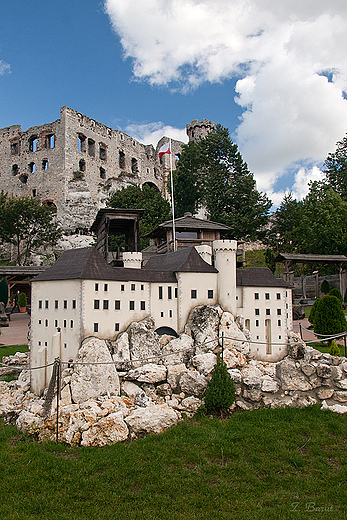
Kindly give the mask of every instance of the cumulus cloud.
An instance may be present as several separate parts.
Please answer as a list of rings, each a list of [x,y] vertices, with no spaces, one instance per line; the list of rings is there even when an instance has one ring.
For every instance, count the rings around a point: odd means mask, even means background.
[[[132,58],[134,76],[153,85],[167,85],[185,90],[196,88],[204,82],[221,82],[228,78],[237,77],[235,92],[230,96],[230,107],[236,101],[244,110],[235,134],[240,150],[257,180],[259,189],[272,193],[276,181],[296,164],[314,163],[319,165],[330,151],[334,150],[336,141],[343,137],[347,128],[347,101],[344,94],[347,90],[347,1],[341,0],[170,0],[105,0],[105,7],[115,31],[119,34],[126,58]],[[305,176],[315,174],[311,168]]]
[[[2,60],[0,60],[0,75],[5,75],[3,74],[9,73],[11,72],[10,67],[10,65],[6,63]]]
[[[124,131],[132,136],[139,141],[144,144],[151,144],[155,147],[160,139],[164,136],[187,143],[188,139],[185,129],[181,129],[175,128],[171,126],[166,125],[162,122],[155,122],[151,123],[146,123],[140,124],[134,123],[127,125],[124,129]]]

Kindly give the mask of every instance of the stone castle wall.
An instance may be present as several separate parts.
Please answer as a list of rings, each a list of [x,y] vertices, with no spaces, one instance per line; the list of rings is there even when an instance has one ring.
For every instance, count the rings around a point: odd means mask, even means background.
[[[158,159],[158,149],[168,138],[161,138],[155,150],[152,145],[144,145],[123,132],[112,129],[68,107],[61,107],[61,118],[51,123],[32,127],[24,132],[19,124],[0,129],[0,189],[14,196],[33,196],[56,206],[58,219],[67,233],[89,229],[98,210],[106,205],[108,197],[124,186],[149,184],[155,186],[166,197],[166,183],[170,167],[170,160],[168,154]],[[176,164],[175,156],[181,153],[181,142],[173,140],[172,145],[174,168]]]

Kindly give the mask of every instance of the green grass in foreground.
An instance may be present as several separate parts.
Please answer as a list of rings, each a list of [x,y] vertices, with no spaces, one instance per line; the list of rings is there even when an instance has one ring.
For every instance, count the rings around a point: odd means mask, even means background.
[[[28,345],[21,345],[7,346],[5,347],[0,345],[0,362],[2,362],[2,358],[5,356],[13,355],[17,352],[28,352],[29,350]],[[16,374],[11,374],[0,376],[0,381],[7,381],[7,382],[18,378],[18,373]]]
[[[207,417],[182,423],[159,436],[151,436],[129,443],[122,443],[103,448],[73,448],[52,443],[39,444],[28,439],[13,427],[0,425],[0,519],[108,520],[115,519],[163,520],[260,519],[346,519],[347,503],[346,469],[347,463],[347,417],[321,411],[316,407],[307,409],[267,409],[238,413],[224,421]]]

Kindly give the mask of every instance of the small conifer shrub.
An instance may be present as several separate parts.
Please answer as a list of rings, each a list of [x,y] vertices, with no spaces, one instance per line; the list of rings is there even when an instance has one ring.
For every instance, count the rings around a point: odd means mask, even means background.
[[[341,302],[342,304],[342,296],[339,290],[340,289],[334,288],[329,292],[330,297],[331,296],[334,296],[338,298]]]
[[[321,292],[326,295],[327,294],[329,294],[330,289],[330,285],[328,281],[327,280],[323,280],[322,284],[321,285]]]
[[[216,412],[222,416],[224,411],[231,407],[235,399],[235,390],[234,383],[229,374],[226,365],[218,354],[216,366],[215,365],[211,375],[211,379],[208,384],[204,399],[206,409],[210,412]]]
[[[340,356],[340,349],[336,342],[333,339],[332,341],[329,349],[329,353],[333,356]]]

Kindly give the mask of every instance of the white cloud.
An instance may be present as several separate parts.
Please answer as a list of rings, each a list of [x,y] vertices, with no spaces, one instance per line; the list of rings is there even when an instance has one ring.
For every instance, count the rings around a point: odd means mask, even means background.
[[[2,60],[0,60],[0,75],[3,75],[7,73],[11,73],[10,66],[10,65],[6,63]]]
[[[148,123],[138,124],[135,123],[127,125],[123,130],[139,141],[144,144],[151,144],[155,147],[160,139],[164,136],[177,140],[182,141],[187,143],[188,139],[185,129],[181,129],[175,128],[171,126],[165,125],[161,122],[156,122],[152,123]]]
[[[334,151],[336,141],[343,137],[347,129],[347,101],[342,97],[347,88],[347,2],[342,0],[147,0],[105,0],[105,7],[114,29],[120,36],[125,55],[133,60],[133,75],[154,85],[180,86],[183,90],[197,87],[204,82],[220,82],[233,76],[240,78],[236,85],[236,102],[245,110],[235,134],[240,150],[257,180],[259,189],[272,193],[276,181],[296,164],[321,164],[329,151]],[[300,168],[296,176],[303,177]],[[312,169],[307,171],[307,175],[314,174]],[[322,75],[330,73],[330,79]]]

